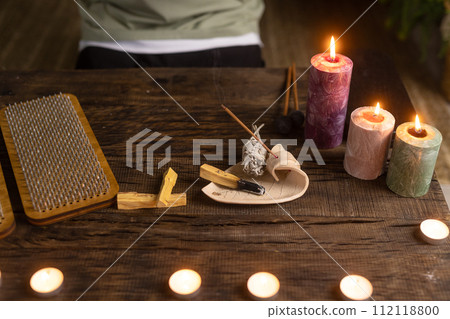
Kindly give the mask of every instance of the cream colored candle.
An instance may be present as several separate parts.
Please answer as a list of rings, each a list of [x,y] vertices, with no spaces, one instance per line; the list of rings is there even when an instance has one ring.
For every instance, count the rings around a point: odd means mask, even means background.
[[[427,219],[421,223],[420,228],[421,234],[423,239],[427,242],[431,244],[436,245],[441,244],[446,241],[449,235],[449,230],[448,226],[444,223],[438,220],[434,219]]]
[[[247,287],[253,298],[259,300],[267,300],[272,298],[276,296],[280,288],[280,284],[278,278],[272,274],[267,272],[259,272],[254,274],[249,278],[247,283]]]
[[[442,140],[442,135],[437,129],[427,124],[420,123],[418,116],[416,116],[416,122],[407,122],[398,126],[396,130],[396,137],[394,143],[387,176],[386,181],[388,187],[394,192],[402,196],[409,197],[419,197],[424,195],[428,192]]]
[[[62,272],[56,268],[50,267],[48,268],[44,268],[34,273],[30,280],[30,286],[34,292],[38,295],[42,297],[52,296],[58,293],[62,286],[64,280],[64,276]]]
[[[201,285],[201,277],[196,271],[189,269],[181,269],[172,274],[169,280],[169,287],[178,297],[187,298],[194,296],[198,291]]]
[[[344,161],[344,167],[348,174],[360,179],[367,180],[372,180],[377,178],[383,173],[395,123],[395,119],[392,114],[387,111],[380,108],[379,104],[375,107],[366,106],[358,108],[352,112],[351,117]]]
[[[373,287],[369,280],[362,276],[358,275],[350,275],[343,278],[340,283],[340,289],[343,295],[347,298],[351,300],[360,301],[366,300],[370,298],[373,292]]]

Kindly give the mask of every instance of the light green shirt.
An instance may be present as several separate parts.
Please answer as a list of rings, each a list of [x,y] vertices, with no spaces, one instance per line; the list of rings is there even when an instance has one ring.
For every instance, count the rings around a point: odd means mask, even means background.
[[[264,9],[264,0],[77,0],[101,26],[117,41],[176,39],[205,39],[219,37],[239,36],[248,33],[259,33],[259,22]],[[89,41],[111,41],[111,39],[84,11],[80,9],[82,21],[82,40]]]

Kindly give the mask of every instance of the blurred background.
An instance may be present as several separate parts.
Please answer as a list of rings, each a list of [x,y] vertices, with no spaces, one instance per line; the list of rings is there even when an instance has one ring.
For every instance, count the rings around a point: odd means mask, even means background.
[[[342,38],[337,45],[337,50],[342,53],[357,49],[373,49],[381,51],[390,56],[393,60],[416,110],[421,114],[423,121],[437,127],[443,135],[444,141],[442,145],[436,168],[437,175],[449,203],[450,199],[450,50],[450,0],[379,0]],[[75,68],[80,37],[80,18],[77,5],[71,0],[0,0],[0,70],[55,70]],[[312,56],[326,49],[331,35],[338,36],[349,27],[374,0],[311,1],[293,0],[266,0],[266,9],[260,25],[262,39],[264,43],[263,56],[267,67],[287,67],[294,61],[298,67],[308,67]],[[0,94],[8,94],[0,90]]]

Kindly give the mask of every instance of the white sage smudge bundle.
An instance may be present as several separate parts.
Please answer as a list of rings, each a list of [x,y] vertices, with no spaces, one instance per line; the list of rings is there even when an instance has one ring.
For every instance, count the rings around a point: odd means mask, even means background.
[[[259,176],[263,175],[265,168],[265,161],[267,153],[266,149],[252,136],[246,143],[243,147],[242,159],[243,171],[247,174],[255,176]],[[265,124],[263,124],[258,127],[253,125],[254,134],[261,139],[259,132]]]

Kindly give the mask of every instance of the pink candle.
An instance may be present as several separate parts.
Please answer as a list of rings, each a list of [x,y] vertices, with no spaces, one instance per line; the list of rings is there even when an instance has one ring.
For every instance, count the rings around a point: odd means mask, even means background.
[[[335,53],[333,36],[330,47],[330,54],[318,54],[312,57],[311,62],[312,66],[310,70],[307,107],[306,113],[305,136],[306,139],[313,139],[317,147],[323,149],[333,148],[339,146],[342,142],[351,78],[353,63],[348,57]]]
[[[344,161],[344,169],[351,175],[357,178],[365,180],[372,180],[378,178],[384,171],[387,155],[390,145],[395,123],[393,115],[387,111],[380,108],[379,103],[376,107],[360,107],[353,111],[351,115],[349,130]]]

